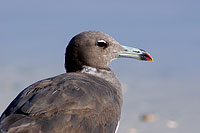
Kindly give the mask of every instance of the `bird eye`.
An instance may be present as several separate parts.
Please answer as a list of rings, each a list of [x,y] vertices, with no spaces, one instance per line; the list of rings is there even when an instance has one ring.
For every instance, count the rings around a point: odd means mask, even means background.
[[[107,41],[101,40],[100,39],[97,43],[97,46],[100,47],[106,48],[108,45],[106,42]]]

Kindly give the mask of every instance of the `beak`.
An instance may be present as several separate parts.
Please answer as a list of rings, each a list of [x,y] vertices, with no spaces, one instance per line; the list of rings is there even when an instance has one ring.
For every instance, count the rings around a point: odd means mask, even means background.
[[[121,46],[125,49],[122,51],[118,51],[117,53],[119,58],[132,58],[140,60],[149,61],[153,61],[153,59],[151,55],[147,52],[144,50],[136,48],[134,48],[126,46]]]

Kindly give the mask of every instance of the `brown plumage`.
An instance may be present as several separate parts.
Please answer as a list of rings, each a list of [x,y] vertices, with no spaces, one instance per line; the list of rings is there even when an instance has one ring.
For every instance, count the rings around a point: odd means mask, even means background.
[[[111,37],[105,33],[93,31],[87,31],[89,32],[84,32],[77,35],[71,40],[66,50],[65,66],[68,73],[63,74],[37,82],[26,88],[14,99],[1,116],[0,121],[0,132],[19,133],[96,133],[114,133],[120,118],[122,103],[122,97],[121,86],[114,74],[107,65],[114,59],[119,57],[121,54],[124,57],[127,50]],[[136,58],[135,54],[139,52],[134,50],[134,52],[130,50],[126,56],[130,57],[130,52],[134,53],[134,58]],[[140,53],[144,56],[144,51]]]
[[[71,73],[67,74],[63,74],[55,77],[40,81],[28,87],[18,95],[16,99],[11,103],[2,116],[1,120],[2,126],[3,131],[18,132],[22,131],[37,132],[41,131],[44,132],[55,132],[84,133],[93,132],[98,133],[107,132],[112,132],[116,128],[118,120],[119,120],[121,104],[122,104],[121,93],[106,81],[100,78],[93,76],[89,74],[75,73]]]

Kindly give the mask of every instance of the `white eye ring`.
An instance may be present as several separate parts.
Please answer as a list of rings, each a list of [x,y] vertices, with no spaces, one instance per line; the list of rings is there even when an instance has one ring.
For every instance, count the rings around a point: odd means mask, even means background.
[[[106,43],[106,41],[102,40],[98,40],[98,42]]]

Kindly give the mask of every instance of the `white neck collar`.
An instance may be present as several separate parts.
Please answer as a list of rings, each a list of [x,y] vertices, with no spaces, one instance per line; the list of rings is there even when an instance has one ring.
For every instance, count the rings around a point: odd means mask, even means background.
[[[120,90],[121,90],[121,85],[117,78],[112,71],[109,71],[104,69],[100,69],[88,66],[83,66],[83,70],[82,68],[81,73],[85,73],[93,75],[103,79],[109,82],[114,86]]]

